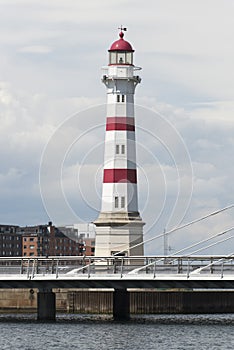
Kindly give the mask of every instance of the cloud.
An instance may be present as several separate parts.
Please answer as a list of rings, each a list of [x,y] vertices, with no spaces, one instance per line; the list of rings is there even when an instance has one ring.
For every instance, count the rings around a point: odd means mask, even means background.
[[[8,217],[10,222],[36,223],[47,221],[47,213],[43,212],[38,179],[39,165],[43,149],[58,127],[58,121],[64,121],[64,111],[76,108],[80,110],[75,126],[66,128],[64,134],[59,137],[54,158],[59,154],[62,142],[66,142],[69,151],[64,158],[62,177],[53,167],[53,162],[49,164],[50,180],[46,189],[56,203],[54,210],[60,217],[60,224],[73,223],[58,204],[56,182],[61,187],[61,181],[66,198],[81,220],[92,221],[97,216],[100,205],[101,183],[101,167],[103,156],[105,106],[84,109],[95,101],[87,98],[57,99],[50,100],[47,96],[39,95],[29,96],[24,92],[16,90],[8,84],[2,82],[0,91],[1,105],[1,156],[0,187],[4,203],[9,203],[11,217],[5,208],[2,212],[2,223]],[[177,215],[182,213],[186,215],[184,220],[191,220],[232,202],[232,180],[234,173],[232,165],[233,125],[216,118],[214,123],[211,117],[205,122],[207,113],[217,112],[214,105],[208,105],[203,113],[196,107],[194,114],[181,108],[151,100],[145,99],[151,107],[147,115],[142,106],[137,112],[136,121],[138,126],[145,130],[137,129],[139,176],[139,200],[143,218],[146,222],[146,239],[162,232],[165,227],[173,227],[173,222],[168,225],[178,194],[180,180],[184,187],[184,194],[181,194]],[[173,249],[190,242],[196,237],[202,237],[232,224],[233,216],[229,215],[217,223],[211,221],[197,226],[195,232],[190,229],[171,238],[170,243]],[[184,160],[179,146],[180,138],[188,149],[193,169],[193,197],[189,207],[184,206],[188,201],[191,188],[191,174],[187,168],[183,168]],[[162,242],[155,242],[147,248],[151,253],[162,252]],[[165,127],[168,122],[175,131],[174,138],[172,132],[169,140]],[[175,164],[168,152],[167,147],[174,155],[179,154]],[[165,123],[160,122],[154,109],[158,109]],[[217,109],[222,115],[222,105],[226,111],[226,104],[218,104]],[[28,208],[30,202],[35,204],[38,209]],[[73,137],[76,142],[70,150]],[[157,142],[161,138],[164,143]],[[139,120],[144,114],[144,120]],[[183,172],[178,173],[178,167]],[[19,211],[19,201],[22,205]],[[98,179],[94,178],[98,172]]]
[[[7,207],[9,212],[7,214],[9,222],[13,222],[29,224],[30,221],[36,220],[35,223],[43,221],[43,217],[47,218],[46,212],[42,210],[42,203],[40,195],[39,180],[39,173],[40,161],[43,150],[47,143],[51,138],[59,123],[66,118],[68,112],[80,110],[97,102],[97,99],[79,98],[50,99],[46,96],[37,94],[31,96],[25,91],[19,91],[6,82],[0,82],[0,117],[1,121],[0,130],[0,157],[1,161],[0,172],[0,188],[2,199],[2,204],[5,208],[1,211],[0,218],[0,222],[5,222]],[[32,203],[32,211],[28,210],[28,206],[30,202],[35,203],[40,207],[40,211],[36,214],[33,209]],[[18,203],[21,202],[21,209],[19,212]],[[67,137],[70,137],[68,132]]]
[[[42,54],[46,54],[52,52],[52,47],[39,45],[32,45],[34,46],[29,46],[23,47],[17,51],[24,53]]]
[[[0,213],[0,222],[33,224],[47,221],[48,217],[41,203],[38,177],[41,156],[44,148],[61,124],[70,116],[91,106],[105,103],[105,88],[101,83],[101,66],[107,64],[109,46],[117,37],[117,28],[121,23],[129,28],[124,37],[132,43],[135,50],[135,64],[144,67],[140,74],[143,79],[136,92],[136,103],[147,107],[152,113],[159,112],[171,127],[170,131],[164,126],[168,125],[148,113],[147,119],[144,113],[137,113],[137,129],[139,173],[139,197],[144,219],[147,223],[157,222],[151,229],[145,227],[148,237],[152,236],[185,215],[185,220],[190,220],[233,202],[233,148],[234,144],[233,103],[234,86],[233,71],[234,50],[231,44],[234,27],[232,2],[212,0],[204,2],[181,0],[175,3],[167,0],[148,1],[147,6],[140,1],[120,1],[116,3],[104,0],[98,2],[50,1],[9,0],[1,2],[4,10],[0,23],[1,64],[0,73],[2,81],[0,85],[0,188],[3,202]],[[63,173],[64,189],[69,202],[84,220],[93,220],[98,212],[86,205],[97,208],[100,200],[100,176],[85,183],[99,169],[102,157],[104,131],[100,128],[105,120],[104,107],[102,114],[85,118],[65,135],[63,141],[69,143],[69,138],[86,131],[99,123],[100,127],[96,132],[87,132],[69,152],[64,163]],[[187,229],[170,242],[174,249],[192,240],[232,224],[233,213],[227,213],[222,219],[201,223],[194,229]],[[87,203],[73,189],[77,184],[77,173],[79,169]],[[152,253],[162,253],[163,242],[159,241],[147,248]],[[188,167],[188,160],[181,150],[183,144],[188,151],[193,169],[192,179]],[[191,179],[194,185],[192,200],[187,212],[184,205],[188,202]],[[180,201],[174,215],[174,221],[170,219],[179,192]],[[55,187],[49,181],[48,188],[56,199]],[[61,218],[65,221],[66,217],[58,207]],[[61,141],[57,148],[57,153],[62,147]],[[181,193],[179,185],[184,187]],[[148,191],[151,197],[147,198]]]

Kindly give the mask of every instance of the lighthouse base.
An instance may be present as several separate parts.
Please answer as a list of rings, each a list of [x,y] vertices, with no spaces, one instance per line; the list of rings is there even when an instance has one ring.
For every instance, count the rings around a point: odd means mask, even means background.
[[[126,213],[107,213],[101,213],[98,219],[94,223],[96,226],[96,228],[95,256],[101,257],[105,257],[114,255],[129,256],[144,256],[143,237],[143,229],[144,223],[138,213],[131,213],[130,215]]]

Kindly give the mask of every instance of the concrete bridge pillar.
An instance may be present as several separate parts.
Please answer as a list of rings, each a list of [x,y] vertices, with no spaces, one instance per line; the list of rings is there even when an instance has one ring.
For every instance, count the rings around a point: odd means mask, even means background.
[[[130,295],[127,289],[115,289],[113,293],[113,314],[114,320],[118,321],[125,320],[129,320],[130,318]]]
[[[37,300],[37,319],[40,321],[55,321],[56,317],[56,296],[54,292],[52,292],[52,289],[43,289],[38,291]]]

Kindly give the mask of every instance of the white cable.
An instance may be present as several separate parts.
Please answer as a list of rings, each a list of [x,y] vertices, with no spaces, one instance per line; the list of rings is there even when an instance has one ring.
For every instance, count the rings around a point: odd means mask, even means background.
[[[218,214],[234,207],[234,204],[231,205],[215,211],[211,213],[187,223],[184,224],[174,228],[161,234],[155,236],[149,239],[132,246],[128,248],[130,250],[139,246],[143,244],[147,243],[156,239],[160,238],[166,234],[170,234],[179,230],[180,229],[184,228],[199,222],[205,220],[205,219]],[[95,265],[95,262],[92,263],[87,265],[80,268],[76,269],[76,272],[80,271],[86,268],[90,265]],[[125,252],[125,248],[124,250],[118,252],[112,255],[115,256]],[[136,269],[132,271],[132,272],[140,270],[140,269]],[[99,262],[104,261],[101,258]],[[143,266],[145,267],[141,267],[144,268],[147,266]],[[220,235],[221,233],[217,234]],[[173,256],[175,254],[174,252]]]
[[[209,241],[217,237],[225,234],[233,230],[234,228],[234,227],[231,227],[231,228],[214,235],[208,238],[202,240],[196,243],[182,249],[178,251],[171,255],[173,256],[187,250],[195,247],[196,246]],[[193,254],[198,251],[193,251],[193,252],[188,255],[191,255]],[[206,246],[205,248],[203,247],[202,249],[209,248]],[[230,237],[233,238],[234,238],[234,237]]]
[[[162,237],[165,235],[167,235],[175,232],[181,229],[189,226],[204,220],[209,217],[216,215],[222,212],[234,207],[234,204],[231,205],[226,207],[222,209],[220,209],[207,215],[194,220],[188,223],[181,225],[163,233],[155,236],[149,239],[139,243],[131,247],[129,247],[129,251],[130,250],[139,246],[146,243],[150,242],[154,240]],[[124,250],[121,251],[115,254],[120,254],[126,251]]]
[[[234,227],[231,228],[214,235],[213,236],[203,240],[190,246],[184,248],[172,254],[171,256],[175,256],[180,253],[186,250],[194,247],[198,245],[213,239],[215,238],[231,231],[234,229]],[[220,241],[213,243],[212,244],[205,247],[199,248],[198,250],[194,251],[187,256],[190,256],[202,250],[207,249],[213,246],[228,240],[234,238],[234,236],[231,236]],[[155,261],[151,263],[143,266],[139,268],[133,270],[129,273],[135,273],[140,271],[150,266],[155,264]],[[156,262],[162,261],[167,257],[163,257],[165,258],[161,258]]]

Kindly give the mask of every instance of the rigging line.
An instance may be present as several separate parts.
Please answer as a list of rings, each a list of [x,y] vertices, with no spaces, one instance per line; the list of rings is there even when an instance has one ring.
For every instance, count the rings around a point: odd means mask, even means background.
[[[132,246],[128,248],[130,252],[131,248],[132,249],[154,240],[160,238],[166,234],[169,234],[175,232],[180,229],[184,228],[201,221],[204,220],[209,217],[216,215],[233,207],[234,207],[234,204],[233,204],[226,207],[215,211],[202,217],[201,217],[190,222],[174,228],[168,231],[153,237],[149,239]],[[88,264],[85,266],[77,269],[77,272],[83,270],[89,266],[90,265],[95,265],[95,262]],[[118,252],[112,255],[115,256],[125,252],[125,248],[124,250]],[[101,258],[99,262],[104,261]],[[137,270],[139,270],[138,269],[131,271],[133,272]]]
[[[194,247],[198,245],[209,241],[217,237],[225,234],[233,230],[234,228],[233,226],[232,228],[228,229],[201,241],[190,246],[184,248],[178,251],[171,255],[172,257],[186,250]],[[203,247],[200,248],[192,252],[188,255],[186,255],[186,257],[190,257],[194,254],[198,252],[209,248],[216,245],[224,242],[230,239],[233,239],[234,237],[234,236],[229,236],[231,237],[228,237],[213,243],[207,246]],[[158,261],[164,260],[164,258],[159,260]],[[172,262],[176,260],[175,258]],[[149,266],[148,264],[147,267]]]
[[[200,248],[191,253],[192,254],[196,253],[205,249],[207,249],[216,245],[224,242],[234,238],[234,236],[232,236],[223,239],[217,242],[215,242],[205,247]],[[216,264],[220,262],[225,259],[222,258],[217,261],[214,262],[193,271],[191,273],[199,272],[206,268]],[[154,262],[148,265],[147,265],[143,267],[148,267],[149,265],[153,265],[155,264],[155,260]],[[230,258],[234,253],[232,253],[225,258]],[[162,258],[158,260],[156,261],[159,262],[164,260],[164,258]],[[176,260],[175,258],[172,262],[173,264],[173,261],[177,261]],[[139,271],[138,269],[137,273]],[[183,259],[183,256],[182,257]]]
[[[207,249],[216,245],[224,242],[234,238],[234,236],[229,236],[231,237],[228,237],[213,243],[205,247],[202,247],[192,252],[190,255],[192,258],[191,254],[194,254],[205,249]],[[191,273],[199,272],[206,268],[219,263],[226,259],[226,258],[230,258],[234,253],[231,253],[226,257],[213,262],[208,264],[209,265],[204,266],[201,268],[195,270],[191,272]],[[151,265],[155,264],[155,260],[154,262],[148,265],[144,266],[145,267],[149,267],[147,266]],[[160,258],[162,259],[157,260],[157,262],[164,260],[164,258]],[[175,258],[172,262],[173,264],[173,261],[177,261],[176,260]],[[230,231],[229,229],[227,232]],[[139,271],[138,269],[137,272]],[[183,256],[182,257],[183,259]]]
[[[174,256],[179,253],[183,251],[210,240],[229,232],[234,229],[234,227],[219,233],[209,238],[199,242],[195,244],[188,247],[186,247],[176,252],[172,255],[170,256]],[[192,252],[188,255],[188,257],[200,251],[207,249],[216,245],[224,242],[234,238],[234,236],[229,236],[231,237],[228,237],[213,243],[207,246],[203,247],[200,248]],[[152,262],[152,263],[145,265],[139,268],[133,270],[128,273],[130,274],[135,273],[140,271],[150,266],[155,264],[155,261]],[[87,265],[80,268],[76,269],[76,272],[78,272],[88,267],[89,266],[95,265],[95,262],[92,263]],[[164,257],[159,259],[158,258],[157,262],[163,261],[164,259]],[[105,259],[101,259],[96,262],[100,262],[105,261]],[[218,263],[216,262],[213,263],[206,266],[207,267],[211,266],[213,264]],[[232,253],[233,254],[226,256],[229,257],[234,254]],[[175,258],[172,262],[176,260]],[[222,261],[222,259],[218,260],[221,261]]]
[[[233,230],[234,228],[234,227],[231,228],[214,235],[213,236],[206,239],[202,240],[199,242],[191,245],[180,250],[179,250],[171,255],[171,257],[175,256],[180,253],[188,249],[190,249],[198,245],[209,241],[217,237],[227,233]],[[223,242],[232,238],[234,238],[234,236],[230,236],[232,237],[229,237],[214,243],[205,247],[199,248],[199,249],[194,251],[187,256],[189,256],[202,250],[210,248],[210,247]],[[129,273],[135,273],[140,271],[143,269],[155,264],[155,261],[152,262],[152,263],[145,265],[142,267],[133,270]],[[157,262],[163,261],[166,257],[164,257],[159,259],[158,258]],[[176,260],[175,258],[174,261]]]
[[[231,237],[228,237],[213,243],[207,246],[203,247],[200,248],[192,252],[191,254],[194,254],[200,251],[207,249],[216,245],[224,242],[230,239],[233,239],[234,237],[234,236],[229,236]]]
[[[172,256],[176,255],[182,252],[192,248],[196,247],[196,246],[209,241],[215,238],[225,234],[233,230],[234,228],[234,227],[231,227],[231,228],[224,231],[218,233],[212,236],[202,240],[198,242],[186,247],[182,249],[177,251],[170,256]],[[189,256],[198,251],[194,251],[187,256]],[[208,248],[207,245],[206,248]],[[234,237],[230,237],[233,238],[234,238]],[[219,240],[218,242],[220,242]]]
[[[203,217],[201,217],[190,222],[174,228],[161,234],[157,235],[132,246],[127,248],[128,249],[130,250],[137,247],[149,242],[157,239],[162,237],[166,235],[174,232],[180,229],[184,228],[193,224],[201,221],[211,216],[212,216],[216,215],[233,207],[234,207],[234,204],[231,205],[226,207],[218,210],[209,214]],[[117,255],[126,251],[126,248],[123,248],[124,247],[126,247],[126,244],[127,243],[116,246],[114,246],[113,249],[121,249],[122,246],[122,248],[123,249],[119,251],[114,254],[113,255],[113,256]],[[104,247],[105,246],[101,247],[104,248]]]
[[[199,222],[204,220],[209,217],[214,216],[233,207],[234,207],[234,204],[231,205],[226,207],[215,211],[211,213],[199,218],[192,221],[179,226],[155,236],[137,244],[131,247],[129,247],[129,251],[130,250],[137,247],[142,245],[143,244],[147,243],[159,238],[163,237],[164,235],[173,233],[179,230],[192,225]],[[119,252],[117,253],[119,254],[124,252],[124,250],[123,250]]]

